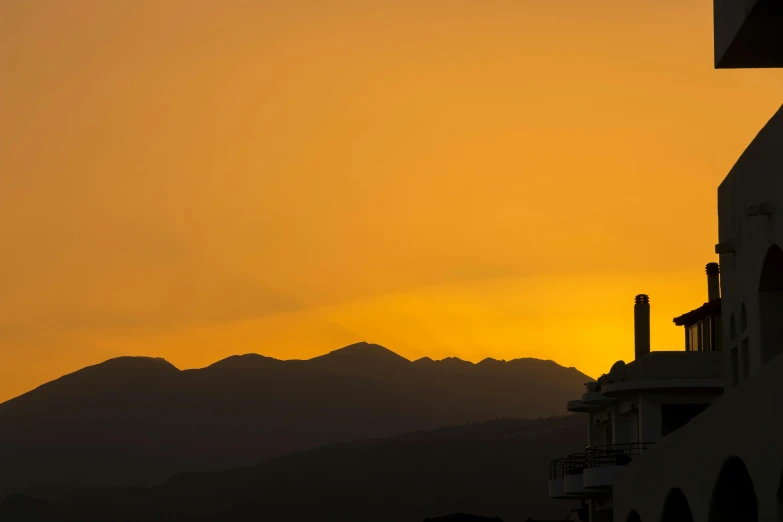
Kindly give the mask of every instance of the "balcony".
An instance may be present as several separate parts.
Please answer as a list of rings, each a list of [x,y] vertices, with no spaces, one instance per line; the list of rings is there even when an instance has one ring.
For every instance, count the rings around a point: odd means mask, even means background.
[[[549,498],[554,499],[569,499],[574,498],[570,495],[566,495],[564,487],[565,467],[568,458],[560,458],[550,461],[549,488]]]
[[[636,456],[640,455],[650,447],[653,443],[630,443],[588,447],[585,452],[585,468],[583,472],[583,487],[589,490],[597,490],[608,489],[612,487],[618,467],[629,464]]]
[[[568,455],[564,466],[564,476],[563,480],[564,486],[564,492],[572,498],[582,498],[590,496],[591,492],[585,489],[583,483],[583,472],[585,468],[585,453],[574,454]]]
[[[618,367],[615,375],[609,374],[600,378],[596,391],[608,398],[620,399],[637,394],[642,391],[671,391],[720,394],[723,389],[723,352],[672,351],[670,352],[660,351],[650,353],[642,358]]]
[[[594,496],[594,492],[589,491],[584,488],[582,481],[583,472],[585,463],[585,454],[582,453],[568,455],[567,457],[553,460],[550,464],[549,493],[549,497],[553,499],[576,499]]]

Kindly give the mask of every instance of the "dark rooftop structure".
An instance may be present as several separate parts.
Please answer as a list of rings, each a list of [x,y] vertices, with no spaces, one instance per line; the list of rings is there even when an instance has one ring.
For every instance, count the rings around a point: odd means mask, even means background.
[[[714,25],[715,29],[714,52],[714,61],[716,69],[749,68],[764,68],[783,67],[783,2],[779,0],[714,0]]]
[[[719,287],[720,269],[718,263],[710,263],[705,266],[708,280],[708,301],[701,306],[672,319],[676,325],[684,327],[685,331],[685,351],[719,351],[721,336],[721,300]]]

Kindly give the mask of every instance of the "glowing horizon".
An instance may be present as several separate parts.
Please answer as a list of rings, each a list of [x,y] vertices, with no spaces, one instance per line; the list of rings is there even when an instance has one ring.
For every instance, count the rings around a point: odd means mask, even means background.
[[[117,2],[70,0],[61,2],[4,2],[0,11],[0,199],[0,402],[62,375],[119,355],[157,355],[182,368],[202,367],[235,353],[255,353],[283,359],[309,358],[361,340],[381,345],[407,358],[455,356],[468,361],[530,357],[549,359],[597,378],[617,360],[633,357],[633,297],[640,292],[651,295],[653,350],[682,350],[684,335],[670,320],[706,300],[705,263],[716,260],[717,186],[750,141],[782,103],[783,71],[714,71],[710,1],[679,5],[615,0],[542,2],[501,0],[479,4],[467,1],[360,0],[267,2],[192,0]]]

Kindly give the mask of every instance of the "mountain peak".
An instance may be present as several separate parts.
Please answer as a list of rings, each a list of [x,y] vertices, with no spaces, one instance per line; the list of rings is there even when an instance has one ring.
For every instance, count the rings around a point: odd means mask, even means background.
[[[472,362],[463,360],[457,357],[448,357],[441,359],[439,362],[446,364],[457,365],[471,365],[472,367],[473,363]]]
[[[333,361],[337,362],[358,361],[372,361],[382,363],[397,363],[404,362],[409,363],[409,360],[382,346],[365,342],[358,342],[333,351],[321,356],[311,359],[311,361]]]
[[[110,359],[103,362],[85,369],[91,368],[131,370],[170,370],[179,371],[179,369],[165,359],[158,357],[136,356],[122,356]]]
[[[254,353],[229,356],[210,365],[206,368],[213,369],[238,370],[265,368],[278,363],[284,363],[281,360]]]

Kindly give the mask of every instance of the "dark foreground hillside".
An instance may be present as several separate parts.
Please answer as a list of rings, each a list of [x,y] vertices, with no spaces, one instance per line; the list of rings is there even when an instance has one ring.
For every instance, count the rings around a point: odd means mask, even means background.
[[[418,430],[507,417],[530,418],[562,414],[567,400],[579,396],[588,377],[574,369],[535,359],[519,359],[506,362],[488,359],[476,364],[455,359],[410,361],[380,346],[359,343],[307,361],[283,361],[256,355],[231,357],[203,369],[181,371],[162,359],[125,357],[92,366],[53,381],[0,406],[0,495],[19,492],[54,500],[71,488],[99,486],[147,486],[159,484],[177,472],[216,470],[248,465],[262,458],[277,456],[318,446],[358,439],[387,437]]]
[[[568,416],[537,420],[498,420],[405,435],[386,440],[370,440],[331,445],[287,456],[265,460],[254,466],[222,472],[180,474],[156,488],[79,490],[69,494],[55,505],[24,497],[10,496],[0,505],[0,521],[44,520],[54,522],[68,521],[137,522],[156,521],[179,522],[284,520],[288,522],[421,522],[424,518],[459,512],[498,516],[506,522],[522,522],[528,517],[565,518],[572,504],[547,499],[548,462],[553,458],[581,450],[584,442],[584,418]]]

